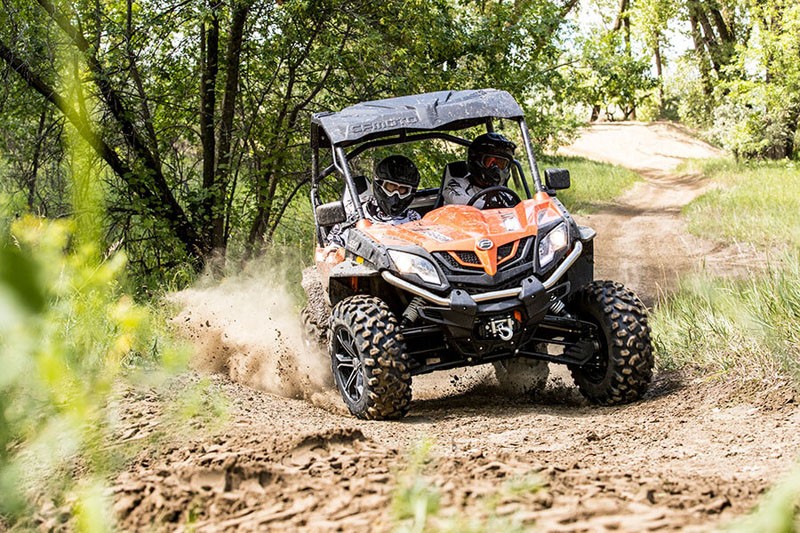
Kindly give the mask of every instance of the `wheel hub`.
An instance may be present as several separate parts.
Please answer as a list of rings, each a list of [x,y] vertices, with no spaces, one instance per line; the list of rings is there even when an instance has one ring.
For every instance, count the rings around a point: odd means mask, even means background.
[[[358,402],[362,398],[364,390],[364,378],[363,365],[360,357],[355,347],[354,341],[349,332],[344,329],[338,329],[336,332],[335,360],[336,358],[335,366],[336,376],[341,384],[341,389],[348,397],[353,402]]]

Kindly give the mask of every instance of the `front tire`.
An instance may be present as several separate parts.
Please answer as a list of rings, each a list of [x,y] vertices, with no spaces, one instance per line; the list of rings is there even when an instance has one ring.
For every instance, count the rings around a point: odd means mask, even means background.
[[[610,281],[594,281],[581,288],[573,297],[570,309],[579,318],[595,324],[599,331],[595,353],[588,363],[579,367],[570,367],[573,378],[583,396],[593,403],[601,405],[614,405],[628,403],[638,400],[644,395],[652,378],[654,359],[646,309],[637,296],[621,284]]]
[[[381,420],[401,418],[407,413],[411,399],[411,378],[405,344],[396,318],[385,303],[379,298],[365,295],[355,295],[342,301],[333,308],[329,332],[329,350],[335,383],[345,403],[352,414],[360,419]]]

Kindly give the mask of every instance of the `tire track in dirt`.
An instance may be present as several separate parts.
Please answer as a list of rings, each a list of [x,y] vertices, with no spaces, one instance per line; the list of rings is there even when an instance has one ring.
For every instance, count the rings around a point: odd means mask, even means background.
[[[244,530],[383,531],[392,529],[392,496],[408,464],[407,451],[426,439],[433,443],[430,462],[422,469],[427,484],[441,495],[441,517],[483,519],[490,515],[515,516],[524,526],[546,531],[708,531],[749,510],[761,493],[793,464],[800,441],[800,413],[797,394],[785,383],[757,383],[750,389],[731,390],[728,384],[684,374],[658,374],[644,401],[622,407],[590,407],[563,373],[555,372],[545,391],[534,398],[512,397],[497,387],[487,367],[415,377],[414,398],[408,417],[398,422],[364,422],[346,415],[333,391],[320,392],[312,402],[272,394],[283,391],[269,380],[243,380],[251,386],[272,391],[263,393],[230,380],[238,376],[229,372],[211,376],[213,389],[231,403],[230,419],[214,434],[171,435],[167,441],[144,448],[114,484],[115,509],[124,529],[220,531]],[[624,281],[653,300],[660,289],[701,260],[705,244],[691,241],[678,217],[682,206],[707,186],[695,177],[676,177],[659,166],[681,159],[683,142],[688,156],[701,148],[666,125],[605,125],[593,128],[572,147],[584,151],[583,141],[608,156],[611,150],[633,154],[646,178],[618,204],[584,218],[598,230],[597,274]],[[264,349],[253,330],[259,322],[225,309],[259,313],[250,298],[270,293],[246,287],[236,291],[215,291],[208,297],[226,294],[224,305],[209,307],[214,313],[201,313],[194,298],[180,318],[214,361],[208,342],[225,340],[241,354],[252,354]],[[191,374],[176,379],[165,392],[128,392],[120,403],[120,438],[147,440],[168,422],[163,414],[177,394],[199,378]],[[510,484],[535,478],[542,487],[537,491],[508,491]],[[284,319],[292,310],[285,306],[277,310]],[[282,338],[296,338],[281,325]],[[634,139],[654,138],[639,147]],[[203,301],[202,292],[191,295]]]

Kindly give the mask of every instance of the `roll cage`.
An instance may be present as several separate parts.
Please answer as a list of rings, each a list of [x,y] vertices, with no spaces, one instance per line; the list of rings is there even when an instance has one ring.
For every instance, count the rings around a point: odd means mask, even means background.
[[[532,176],[535,193],[546,189],[541,180],[527,125],[520,107],[508,92],[492,89],[460,91],[443,91],[367,102],[348,107],[337,113],[326,112],[314,114],[311,121],[312,176],[310,193],[318,239],[322,237],[316,209],[322,204],[319,194],[319,183],[335,171],[345,183],[346,193],[350,195],[358,219],[364,219],[364,214],[355,181],[347,163],[368,150],[379,147],[433,139],[443,140],[468,147],[472,142],[447,132],[483,125],[488,133],[494,130],[494,119],[512,120],[518,124]],[[520,162],[515,160],[515,166],[526,194],[530,199],[532,195]],[[332,163],[321,169],[320,154],[321,149],[331,150]]]

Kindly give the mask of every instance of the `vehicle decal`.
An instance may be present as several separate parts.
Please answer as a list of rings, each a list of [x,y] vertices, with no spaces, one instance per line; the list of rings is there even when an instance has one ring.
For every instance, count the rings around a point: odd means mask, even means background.
[[[356,124],[351,127],[351,132],[355,134],[361,134],[374,132],[401,127],[408,126],[418,123],[419,121],[418,117],[414,116],[408,116],[395,119],[390,119],[369,123]]]

